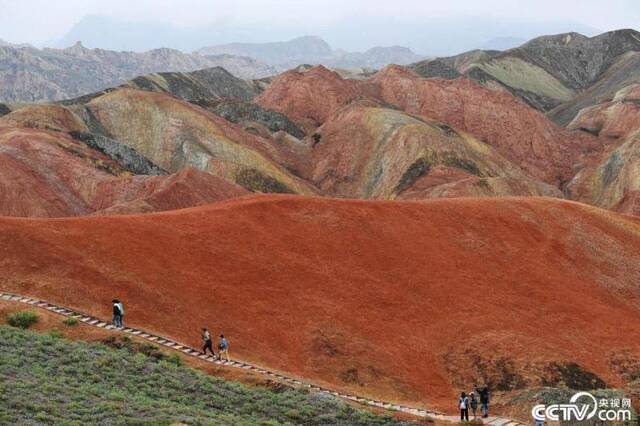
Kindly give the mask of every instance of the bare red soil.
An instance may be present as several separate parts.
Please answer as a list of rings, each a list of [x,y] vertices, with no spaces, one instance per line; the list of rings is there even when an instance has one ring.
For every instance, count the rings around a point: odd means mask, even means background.
[[[465,78],[450,80],[435,78],[425,80],[406,68],[392,65],[375,74],[371,81],[379,87],[382,99],[409,112],[434,118],[470,133],[492,146],[506,158],[512,161],[533,176],[553,184],[561,184],[574,176],[577,166],[583,163],[585,156],[601,152],[605,142],[582,132],[570,132],[553,123],[541,113],[505,91],[491,90]]]
[[[58,217],[84,215],[96,213],[105,214],[160,211],[195,206],[244,195],[249,192],[243,188],[202,171],[186,168],[175,174],[163,176],[133,176],[114,161],[100,152],[91,149],[61,132],[7,127],[0,130],[0,215],[31,217]]]
[[[625,353],[628,359],[640,361],[640,221],[577,203],[542,198],[452,199],[417,202],[346,201],[288,196],[254,196],[186,210],[141,215],[46,219],[0,218],[0,281],[3,289],[47,299],[108,318],[113,296],[125,301],[125,322],[196,345],[202,325],[222,331],[231,339],[231,355],[342,389],[400,402],[428,404],[451,412],[456,391],[482,379],[507,388],[539,385],[554,364],[577,363],[584,374],[594,374],[611,386],[622,385],[624,375],[614,362],[616,354]]]
[[[613,210],[622,213],[632,215],[640,216],[640,191],[631,191],[626,193],[619,203],[615,206]]]
[[[262,106],[284,114],[308,131],[312,131],[327,120],[327,118],[348,103],[356,99],[371,98],[378,98],[377,90],[373,87],[356,80],[344,79],[336,72],[319,65],[305,71],[291,70],[277,76],[274,80],[260,96],[256,98],[256,103]]]
[[[465,78],[450,80],[436,78],[424,79],[409,69],[391,64],[367,80],[348,80],[320,66],[312,68],[306,72],[290,71],[279,75],[255,101],[262,106],[284,113],[310,132],[323,123],[339,109],[359,99],[375,100],[381,105],[392,105],[404,111],[437,120],[470,133],[479,140],[489,145],[506,158],[519,166],[530,175],[551,184],[560,185],[572,178],[580,167],[592,156],[599,154],[609,142],[583,132],[568,131],[548,120],[543,114],[527,105],[507,92],[489,89]]]

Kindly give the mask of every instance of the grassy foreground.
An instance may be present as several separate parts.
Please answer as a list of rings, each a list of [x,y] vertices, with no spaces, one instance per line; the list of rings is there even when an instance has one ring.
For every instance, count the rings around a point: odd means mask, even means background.
[[[159,360],[126,350],[115,350],[103,345],[76,342],[6,326],[0,326],[0,424],[62,424],[69,425],[100,424],[162,424],[185,423],[191,425],[268,425],[291,424],[320,425],[398,425],[403,423],[391,418],[376,416],[366,411],[357,410],[343,402],[330,397],[294,390],[278,392],[263,388],[253,388],[211,377],[193,369],[177,365],[169,360]]]

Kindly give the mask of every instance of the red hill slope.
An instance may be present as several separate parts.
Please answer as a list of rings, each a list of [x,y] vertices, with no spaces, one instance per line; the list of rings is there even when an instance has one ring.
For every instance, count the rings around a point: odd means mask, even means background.
[[[554,185],[561,185],[571,179],[587,157],[601,152],[607,142],[584,133],[568,131],[548,120],[543,114],[527,105],[507,92],[489,89],[464,78],[449,80],[437,78],[425,79],[407,68],[391,64],[365,81],[344,79],[336,73],[319,66],[303,72],[289,71],[278,76],[255,101],[262,107],[283,113],[311,133],[314,127],[320,126],[334,113],[342,107],[360,99],[371,99],[383,105],[396,107],[406,112],[431,118],[472,134],[479,140],[491,146],[505,158],[522,168],[529,175]]]
[[[125,302],[128,322],[197,345],[199,328],[206,325],[231,337],[231,354],[337,387],[391,400],[426,403],[449,410],[456,390],[486,379],[497,389],[511,389],[581,379],[616,386],[622,384],[626,366],[640,361],[640,223],[624,216],[571,202],[540,198],[453,199],[418,202],[344,201],[293,196],[256,196],[190,209],[155,214],[54,219],[0,218],[0,280],[3,289],[48,299],[108,318],[111,298],[117,295]],[[571,377],[564,375],[572,361]]]
[[[200,205],[244,195],[248,192],[243,188],[202,171],[186,168],[173,175],[161,176],[134,176],[107,156],[82,144],[63,133],[42,130],[6,127],[0,127],[0,216],[48,217],[76,216],[97,213],[102,214],[132,212],[144,212],[175,209]]]
[[[257,97],[256,103],[262,106],[284,114],[306,130],[311,131],[323,123],[334,113],[343,106],[356,99],[378,97],[375,88],[356,80],[343,78],[336,72],[319,65],[303,71],[291,70],[277,76],[274,80],[261,95]]]

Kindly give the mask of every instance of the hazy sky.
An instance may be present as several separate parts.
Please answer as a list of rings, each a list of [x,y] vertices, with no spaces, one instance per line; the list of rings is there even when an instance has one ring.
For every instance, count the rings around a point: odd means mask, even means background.
[[[129,21],[153,21],[186,28],[206,26],[222,20],[243,25],[267,23],[282,28],[306,28],[308,34],[319,33],[322,29],[339,22],[348,25],[349,20],[355,17],[380,22],[392,17],[396,23],[404,20],[435,19],[461,15],[491,20],[558,22],[574,22],[603,31],[626,27],[640,29],[640,0],[400,0],[382,1],[372,0],[208,0],[57,0],[0,0],[0,38],[13,42],[26,42],[38,45],[62,38],[72,27],[86,15],[102,15]],[[394,44],[394,39],[387,44]]]

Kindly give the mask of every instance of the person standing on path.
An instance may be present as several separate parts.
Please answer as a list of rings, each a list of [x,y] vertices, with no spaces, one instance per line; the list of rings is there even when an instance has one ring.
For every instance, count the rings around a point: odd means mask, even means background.
[[[212,347],[212,342],[210,334],[207,328],[202,328],[202,337],[204,344],[202,351],[203,355],[205,355],[208,348],[211,353],[211,355],[215,358],[216,355]]]
[[[121,310],[120,303],[118,299],[114,299],[112,300],[113,306],[113,319],[112,321],[115,327],[120,328],[122,327],[122,317],[123,315]]]
[[[469,421],[468,411],[469,405],[469,399],[466,394],[465,392],[462,392],[460,397],[459,400],[459,404],[461,421]]]
[[[227,340],[224,336],[225,335],[221,334],[219,343],[218,347],[219,351],[218,355],[218,359],[222,360],[222,355],[225,354],[226,356],[227,361],[230,361],[229,350],[229,344]]]
[[[120,324],[120,328],[123,328],[123,324],[124,310],[123,303],[117,299],[117,304],[119,308],[120,312],[120,318],[119,322]]]
[[[478,400],[474,391],[472,391],[469,396],[469,401],[471,410],[473,414],[473,419],[476,420],[477,418],[477,414]]]
[[[484,385],[484,386],[480,392],[480,397],[481,413],[483,418],[487,418],[488,416],[489,404],[489,390],[487,385]]]

